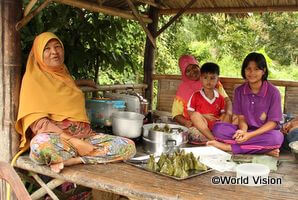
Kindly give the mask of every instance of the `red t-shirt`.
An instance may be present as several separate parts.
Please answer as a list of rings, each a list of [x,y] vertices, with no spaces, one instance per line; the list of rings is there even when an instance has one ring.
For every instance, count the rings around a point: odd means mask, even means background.
[[[223,113],[225,111],[224,108],[225,104],[224,97],[221,95],[215,90],[214,91],[214,98],[211,100],[207,98],[203,90],[201,90],[199,91],[194,93],[190,99],[188,103],[187,110],[192,111],[196,111],[202,114],[212,114],[217,118],[219,118],[222,112]],[[216,121],[209,121],[208,119],[208,126],[211,131],[212,129],[212,128],[214,124]]]

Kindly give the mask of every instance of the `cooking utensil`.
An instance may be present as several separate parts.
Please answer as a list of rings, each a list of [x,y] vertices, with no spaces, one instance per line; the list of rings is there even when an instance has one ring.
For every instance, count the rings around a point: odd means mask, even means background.
[[[290,147],[293,154],[297,163],[298,163],[298,141],[293,141],[295,142],[291,142],[289,145],[289,147]]]
[[[132,112],[127,112],[124,111],[120,112],[116,112],[112,114],[112,128],[113,134],[124,137],[131,138],[136,138],[140,136],[142,131],[142,127],[143,123],[144,115],[138,113]]]
[[[153,153],[159,155],[162,153],[170,153],[178,149],[180,147],[177,144],[175,140],[168,140],[163,143],[157,142],[152,141],[144,137],[143,138],[143,148],[146,153],[153,154]]]

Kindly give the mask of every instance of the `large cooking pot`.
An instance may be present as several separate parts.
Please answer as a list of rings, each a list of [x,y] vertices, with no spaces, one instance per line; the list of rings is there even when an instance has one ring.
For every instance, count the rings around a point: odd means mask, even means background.
[[[148,153],[157,153],[170,151],[171,149],[179,147],[182,145],[186,144],[188,141],[188,128],[179,125],[173,124],[157,123],[153,123],[155,124],[148,124],[143,126],[143,132],[144,150]],[[159,129],[157,130],[155,129],[156,125]],[[166,125],[168,129],[163,129]]]
[[[175,140],[167,140],[166,143],[154,142],[144,137],[143,138],[143,148],[146,153],[153,154],[170,153],[173,151],[177,150],[177,147],[178,149],[180,145],[177,146]]]
[[[143,123],[144,115],[138,113],[132,112],[127,112],[123,111],[121,112],[116,112],[112,114],[112,130],[114,135],[116,135],[129,138],[136,138],[140,136],[141,136],[142,131],[142,127]]]

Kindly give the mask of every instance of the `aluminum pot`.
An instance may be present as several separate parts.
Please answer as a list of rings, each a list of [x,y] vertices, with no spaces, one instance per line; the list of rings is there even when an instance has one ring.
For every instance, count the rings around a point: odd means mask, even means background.
[[[122,111],[124,112],[116,112],[112,114],[112,130],[114,135],[130,138],[136,138],[140,136],[141,136],[142,131],[142,127],[143,123],[144,115],[138,113],[132,112],[126,112]]]
[[[176,145],[176,141],[174,140],[167,140],[165,144],[156,142],[154,142],[144,137],[143,138],[143,148],[146,153],[153,154],[158,154],[158,155],[162,153],[171,153],[173,151],[178,150],[176,149],[180,147],[180,145],[178,146]]]
[[[147,138],[152,141],[159,143],[166,144],[167,141],[176,141],[176,143],[175,145],[179,146],[180,144],[185,143],[188,141],[188,129],[185,127],[179,125],[175,125],[167,124],[168,128],[169,126],[171,130],[169,133],[160,131],[156,131],[152,129],[154,128],[149,129],[148,137]],[[165,124],[161,126],[165,126]]]
[[[171,149],[180,147],[182,145],[186,144],[188,141],[188,128],[179,125],[173,124],[157,123],[153,123],[155,124],[147,124],[143,126],[143,135],[144,147],[143,145],[144,150],[148,153],[158,153],[171,151]],[[163,132],[161,131],[156,131],[152,129],[156,125],[161,128],[162,128],[166,125],[168,125],[171,130],[170,133]],[[178,131],[178,129],[180,129],[183,131]]]

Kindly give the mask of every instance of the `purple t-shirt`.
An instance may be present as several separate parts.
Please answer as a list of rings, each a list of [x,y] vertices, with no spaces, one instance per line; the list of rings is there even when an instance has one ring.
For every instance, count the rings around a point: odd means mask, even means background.
[[[233,113],[237,115],[244,115],[246,121],[250,129],[254,127],[258,128],[265,124],[268,121],[274,121],[278,123],[277,130],[279,127],[279,123],[282,119],[282,115],[281,100],[280,94],[277,88],[273,85],[267,81],[264,81],[260,90],[257,94],[253,94],[247,82],[241,85],[235,89],[233,105]]]

